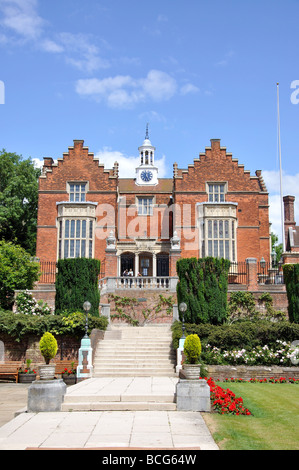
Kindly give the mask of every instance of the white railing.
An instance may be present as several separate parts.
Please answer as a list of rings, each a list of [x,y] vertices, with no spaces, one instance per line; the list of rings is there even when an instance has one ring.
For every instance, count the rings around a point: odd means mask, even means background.
[[[175,290],[178,278],[174,277],[163,276],[159,277],[135,277],[127,276],[125,277],[106,277],[99,280],[99,288],[102,293],[107,292],[112,292],[118,289],[122,290],[131,289],[149,290],[150,289],[164,289]]]

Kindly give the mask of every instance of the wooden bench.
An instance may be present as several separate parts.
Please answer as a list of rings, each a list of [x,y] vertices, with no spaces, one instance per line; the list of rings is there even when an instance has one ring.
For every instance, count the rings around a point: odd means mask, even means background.
[[[67,367],[68,371],[72,367],[71,365],[73,361],[74,365],[74,369],[76,369],[78,364],[78,362],[76,359],[75,361],[69,360],[63,360],[59,361],[55,361],[56,366],[55,369],[55,374],[57,374],[61,375]]]
[[[9,362],[2,364],[0,364],[0,379],[3,377],[8,379],[9,378],[14,378],[15,381],[18,382],[18,374],[19,370],[22,366],[23,363],[20,361],[9,361]]]

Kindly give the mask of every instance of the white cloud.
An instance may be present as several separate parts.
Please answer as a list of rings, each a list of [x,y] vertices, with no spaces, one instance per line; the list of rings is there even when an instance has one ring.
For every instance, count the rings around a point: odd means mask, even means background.
[[[181,91],[180,89],[182,95],[186,95],[190,93],[195,93],[199,92],[199,88],[194,85],[190,83],[188,83],[183,86],[182,85]]]
[[[279,237],[279,241],[282,241],[281,212],[280,182],[280,175],[279,171],[263,171],[262,175],[266,184],[269,195],[269,201],[270,207],[269,211],[270,215],[270,221],[272,224],[271,230]],[[283,196],[288,195],[295,196],[295,221],[299,224],[299,173],[293,175],[282,173],[282,186]]]
[[[76,82],[76,92],[80,95],[90,96],[97,101],[105,100],[109,107],[116,108],[127,108],[131,107],[137,103],[152,100],[156,102],[166,101],[172,98],[178,91],[178,85],[176,80],[168,74],[162,71],[156,70],[150,70],[145,78],[135,79],[128,75],[121,75],[99,79],[94,78],[90,79],[81,79]],[[198,88],[189,83],[182,87],[180,91],[184,96],[188,93],[197,92]]]
[[[34,39],[38,38],[42,31],[42,28],[44,24],[44,20],[37,14],[37,0],[1,0],[0,5],[0,10],[3,16],[0,21],[1,25],[9,29],[27,39]]]
[[[112,168],[117,161],[119,165],[119,178],[135,178],[135,171],[136,167],[140,164],[139,156],[128,156],[119,151],[114,151],[109,148],[105,147],[95,154],[95,158],[98,158],[100,162],[105,164],[105,168]],[[155,159],[155,164],[159,170],[158,177],[162,178],[166,177],[167,172],[166,163],[166,159],[164,155],[159,159]]]

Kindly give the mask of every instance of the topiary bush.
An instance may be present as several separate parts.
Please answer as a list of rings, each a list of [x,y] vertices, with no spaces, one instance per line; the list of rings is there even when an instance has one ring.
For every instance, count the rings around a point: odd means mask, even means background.
[[[95,316],[99,316],[99,312],[100,294],[98,286],[98,280],[100,272],[100,261],[95,259],[81,258],[76,258],[74,259],[64,259],[58,261],[58,272],[56,278],[56,286],[55,309],[55,314],[61,314],[65,312],[69,312],[80,311],[84,313],[83,304],[87,299],[91,304],[91,309],[89,313]]]
[[[299,323],[299,264],[290,264],[283,266],[283,271],[287,294],[288,300],[288,312],[290,321],[295,323]]]
[[[200,259],[193,258],[182,259],[177,262],[177,272],[179,279],[177,287],[178,303],[184,302],[188,305],[185,314],[185,321],[192,323],[210,323],[216,325],[221,324],[226,320],[228,312],[227,303],[228,273],[230,265],[230,261],[222,258],[220,259],[209,257]]]
[[[185,353],[187,359],[185,363],[192,364],[197,364],[199,363],[199,359],[201,352],[201,343],[199,337],[195,334],[191,334],[186,337],[184,344],[184,355]]]
[[[57,352],[58,348],[57,342],[55,338],[51,333],[47,332],[45,332],[40,341],[39,346],[41,353],[45,360],[46,364],[49,364],[50,360],[54,358]]]

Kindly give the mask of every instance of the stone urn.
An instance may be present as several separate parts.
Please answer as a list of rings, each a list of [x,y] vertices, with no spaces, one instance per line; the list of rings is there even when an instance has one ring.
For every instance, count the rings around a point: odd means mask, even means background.
[[[200,376],[200,364],[185,364],[187,363],[183,364],[183,369],[184,375],[187,380],[198,380]]]
[[[40,380],[53,380],[55,376],[55,369],[56,365],[54,364],[43,364],[38,367]]]

